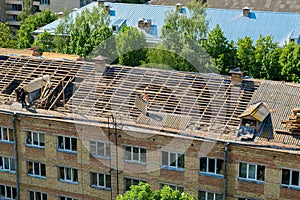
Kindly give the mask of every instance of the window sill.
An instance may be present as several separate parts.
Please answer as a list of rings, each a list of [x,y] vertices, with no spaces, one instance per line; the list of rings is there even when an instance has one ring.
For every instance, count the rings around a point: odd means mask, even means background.
[[[201,171],[200,170],[199,175],[209,176],[210,177],[220,178],[224,178],[224,175],[220,174],[216,174],[207,172],[203,172]]]
[[[111,191],[111,188],[102,187],[93,185],[90,186],[90,187],[98,190]]]
[[[16,171],[9,170],[1,169],[0,168],[0,172],[3,172],[12,174],[16,174]]]
[[[241,178],[239,176],[238,180],[241,181],[245,182],[254,183],[262,185],[264,185],[264,181],[255,180],[251,179]]]
[[[32,148],[43,149],[44,151],[45,147],[44,146],[40,146],[36,145],[27,144],[24,146]]]
[[[282,188],[286,188],[296,190],[300,190],[300,187],[299,186],[287,185],[282,184],[280,185]]]
[[[146,163],[142,162],[135,161],[129,160],[124,160],[125,163],[134,164],[142,165],[146,165],[148,163],[144,162]]]
[[[90,154],[90,157],[97,158],[101,159],[110,160],[110,157],[101,156],[92,154]]]
[[[71,184],[78,185],[78,182],[76,182],[65,180],[59,179],[60,182],[67,183]]]
[[[14,144],[15,142],[14,141],[0,140],[1,143]]]
[[[184,172],[184,168],[179,168],[167,166],[161,166],[162,169],[171,170],[173,171]]]
[[[57,152],[67,153],[72,154],[77,154],[77,151],[73,151],[69,150],[59,149],[57,147]]]
[[[45,176],[41,176],[37,175],[28,174],[26,175],[33,178],[46,179],[46,177]]]

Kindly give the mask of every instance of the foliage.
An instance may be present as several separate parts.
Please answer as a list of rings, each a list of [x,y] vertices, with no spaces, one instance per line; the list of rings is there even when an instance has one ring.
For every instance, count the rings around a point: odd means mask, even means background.
[[[282,52],[282,53],[280,56],[279,62],[282,67],[281,73],[286,81],[300,82],[300,47],[299,45],[292,42],[285,46],[285,47]]]
[[[33,0],[23,0],[23,8],[21,13],[19,17],[20,17],[20,21],[21,19],[22,21],[26,19],[29,16],[34,14],[33,4]]]
[[[228,74],[230,70],[230,69],[235,68],[236,62],[236,47],[232,41],[229,42],[225,36],[219,25],[217,25],[213,30],[209,32],[208,37],[207,43],[205,44],[205,48],[212,59],[214,63],[217,67],[220,73],[223,74]]]
[[[16,46],[16,42],[13,38],[12,33],[10,31],[9,27],[5,24],[0,22],[0,47],[3,48],[12,48]]]
[[[123,65],[134,66],[139,66],[146,58],[146,53],[145,49],[146,45],[146,40],[144,34],[136,29],[137,28],[123,26],[121,30],[116,36],[116,48],[119,59],[119,64]]]
[[[150,184],[141,182],[139,185],[131,186],[130,190],[128,191],[123,195],[118,195],[116,199],[119,200],[134,200],[132,199],[139,200],[189,200],[195,200],[196,198],[192,196],[187,193],[181,193],[177,190],[174,190],[167,186],[164,186],[161,190],[157,190],[153,192]]]
[[[243,39],[240,38],[237,42],[237,50],[236,54],[238,61],[238,66],[245,71],[249,75],[253,72],[249,71],[253,68],[250,67],[254,65],[254,55],[255,47],[251,38],[247,36]]]
[[[22,49],[31,47],[34,41],[34,39],[31,33],[38,28],[52,22],[53,21],[57,19],[57,18],[56,14],[52,13],[48,8],[47,10],[43,10],[43,11],[34,15],[31,15],[26,18],[21,24],[20,30],[19,30],[17,34],[18,42],[18,47]]]
[[[53,50],[54,49],[53,36],[49,33],[45,31],[43,31],[45,32],[41,34],[37,36],[37,37],[33,45],[35,47],[37,47],[37,49],[41,54],[46,51],[47,52],[49,52]]]
[[[54,41],[55,47],[55,51],[61,53],[67,53],[79,55],[83,57],[87,57],[92,50],[98,46],[104,41],[112,36],[112,31],[107,27],[110,21],[109,16],[106,10],[96,6],[91,10],[86,9],[76,16],[75,20],[72,19],[72,16],[65,16],[61,21],[56,31]]]
[[[194,0],[189,3],[188,2],[186,6],[190,14],[188,17],[185,13],[184,14],[185,10],[180,9],[168,13],[166,19],[165,24],[162,29],[162,36],[163,42],[155,46],[155,48],[150,50],[147,55],[148,59],[147,62],[168,65],[177,70],[186,71],[198,71],[200,70],[195,68],[199,66],[204,69],[203,58],[202,60],[203,53],[203,49],[200,44],[201,40],[205,37],[207,33],[208,23],[205,18],[206,17],[205,8],[200,2]]]

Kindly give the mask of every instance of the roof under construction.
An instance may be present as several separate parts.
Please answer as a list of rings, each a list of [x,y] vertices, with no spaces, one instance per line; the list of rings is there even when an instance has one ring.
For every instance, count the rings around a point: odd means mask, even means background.
[[[271,141],[278,142],[274,136],[274,130],[287,130],[282,126],[281,121],[287,119],[291,112],[292,108],[300,107],[300,85],[272,81],[244,79],[241,84],[233,84],[229,76],[222,76],[214,74],[204,74],[183,72],[167,70],[107,65],[103,73],[96,72],[94,63],[89,62],[28,57],[8,56],[0,56],[0,103],[10,105],[16,102],[17,91],[33,83],[39,94],[37,99],[32,97],[31,105],[35,109],[52,110],[67,114],[75,114],[87,117],[104,117],[108,114],[114,114],[126,121],[133,123],[137,126],[173,130],[188,135],[204,137],[209,133],[215,138],[237,140],[237,134],[240,124],[242,113],[252,113],[246,110],[255,107],[250,105],[260,102],[264,102],[272,112],[268,116],[264,116],[263,124],[270,120],[272,127],[268,130],[269,124],[264,124],[263,131],[258,132],[255,142],[262,142]],[[146,111],[142,109],[144,102],[138,100],[141,93],[147,93],[149,100]],[[300,145],[299,139],[286,144]]]

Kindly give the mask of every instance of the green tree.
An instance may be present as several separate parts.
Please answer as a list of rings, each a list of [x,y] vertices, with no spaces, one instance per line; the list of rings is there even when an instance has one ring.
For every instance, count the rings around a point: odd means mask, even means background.
[[[45,31],[43,32],[45,33],[41,33],[43,34],[38,35],[33,45],[35,47],[37,47],[37,49],[41,54],[46,51],[46,52],[50,52],[54,50],[55,46],[54,47],[53,36],[51,34]]]
[[[263,37],[261,34],[259,38],[256,42],[254,53],[255,55],[254,60],[255,62],[251,69],[249,70],[251,75],[255,78],[271,79],[273,77],[272,73],[276,73],[280,74],[280,70],[276,72],[275,70],[278,70],[279,62],[279,56],[273,55],[274,53],[278,53],[275,49],[279,48],[277,43],[273,42],[273,38],[270,34],[270,36]],[[277,58],[278,60],[276,61],[273,60]]]
[[[10,31],[9,27],[5,24],[0,22],[0,47],[5,48],[12,48],[16,46],[16,42],[13,38],[12,33]]]
[[[250,70],[251,68],[254,64],[254,53],[255,47],[251,38],[247,36],[243,39],[238,39],[237,44],[237,50],[236,54],[238,61],[238,66],[245,71],[250,75]]]
[[[21,19],[22,21],[26,19],[29,16],[34,14],[33,4],[33,0],[23,0],[23,8],[21,13],[19,17],[20,17],[20,21]]]
[[[148,58],[147,62],[151,63],[155,63],[172,66],[173,69],[184,71],[200,71],[194,67],[203,67],[202,58],[204,52],[201,44],[202,39],[206,37],[208,27],[208,23],[206,19],[205,6],[196,0],[192,0],[191,2],[186,4],[187,10],[185,10],[182,8],[177,9],[168,13],[165,22],[165,24],[162,29],[162,43],[155,46],[155,48],[149,50],[147,57]],[[184,12],[188,12],[188,14],[184,14]]]
[[[146,43],[145,35],[136,28],[124,26],[121,30],[116,36],[116,48],[118,56],[119,62],[119,64],[123,65],[132,66],[138,66],[142,64],[142,63],[146,58],[146,49],[145,51]]]
[[[228,74],[230,70],[230,69],[235,68],[236,64],[236,47],[232,41],[229,42],[225,36],[219,25],[217,25],[213,30],[209,32],[208,37],[207,43],[205,44],[205,48],[212,59],[214,63],[217,67],[220,73],[223,74]]]
[[[300,47],[299,45],[292,42],[287,45],[284,48],[281,55],[280,56],[279,62],[282,68],[281,73],[285,80],[287,81],[300,82]]]
[[[196,198],[192,196],[187,193],[181,193],[177,190],[174,190],[167,186],[164,186],[161,190],[157,190],[153,192],[150,184],[141,182],[139,185],[131,186],[130,190],[125,193],[124,195],[118,195],[116,199],[119,200],[170,200],[196,200]]]
[[[18,42],[18,47],[22,49],[31,47],[34,41],[34,39],[32,35],[32,32],[38,28],[52,22],[53,21],[57,19],[57,18],[56,14],[52,13],[49,9],[46,9],[41,12],[34,15],[31,15],[26,18],[21,24],[20,29],[17,34]]]

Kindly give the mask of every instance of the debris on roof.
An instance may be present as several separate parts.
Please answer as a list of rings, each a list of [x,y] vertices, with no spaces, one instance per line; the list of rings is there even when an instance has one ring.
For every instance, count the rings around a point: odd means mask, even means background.
[[[76,55],[69,54],[65,54],[50,52],[43,52],[42,56],[50,59],[63,59],[77,61],[83,61],[84,59],[83,57]]]
[[[5,48],[0,48],[0,55],[4,55],[19,56],[30,56],[28,57],[35,56],[40,56],[40,54],[34,49],[21,49],[23,50],[19,49]]]
[[[290,134],[297,135],[299,135],[300,137],[300,108],[295,108],[292,110],[292,114],[291,117],[290,115],[288,120],[283,120],[282,123],[284,127],[288,129]]]

